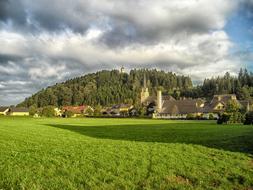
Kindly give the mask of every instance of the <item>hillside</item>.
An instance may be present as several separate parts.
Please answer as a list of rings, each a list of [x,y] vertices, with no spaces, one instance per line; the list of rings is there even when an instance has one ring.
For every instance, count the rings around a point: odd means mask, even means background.
[[[105,106],[124,102],[127,103],[137,103],[139,98],[139,94],[143,85],[144,73],[147,79],[147,85],[151,93],[155,93],[157,87],[163,87],[168,92],[173,93],[175,89],[182,91],[192,88],[192,82],[190,78],[185,76],[179,76],[171,72],[167,73],[163,71],[151,70],[143,70],[131,70],[130,73],[121,73],[117,70],[107,71],[101,71],[96,73],[88,74],[84,76],[72,79],[62,83],[60,83],[42,90],[27,99],[18,105],[28,107],[35,104],[37,107],[41,107],[49,105],[59,106],[68,105],[77,105],[86,104],[94,106],[99,104]]]
[[[155,94],[158,87],[163,89],[163,94],[168,94],[177,99],[181,97],[200,98],[211,99],[216,94],[236,94],[238,99],[243,100],[252,100],[253,94],[253,73],[250,73],[246,70],[241,69],[237,77],[227,73],[222,77],[218,77],[204,80],[202,85],[197,86],[193,86],[191,78],[187,76],[177,75],[175,73],[153,70],[142,69],[140,70],[132,70],[128,73],[121,73],[117,70],[107,71],[106,70],[90,74],[72,79],[65,82],[54,85],[40,91],[32,96],[27,98],[21,103],[16,106],[21,107],[29,107],[32,105],[39,107],[50,105],[58,106],[69,105],[76,105],[87,104],[93,106],[99,105],[106,106],[119,103],[131,103],[135,104],[139,102],[141,88],[143,87],[144,74],[147,80],[147,86],[149,89],[150,94]]]

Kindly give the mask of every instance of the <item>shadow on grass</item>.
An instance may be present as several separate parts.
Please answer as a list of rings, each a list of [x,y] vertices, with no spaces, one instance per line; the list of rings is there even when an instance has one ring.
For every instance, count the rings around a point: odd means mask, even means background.
[[[253,127],[245,126],[221,126],[214,124],[192,123],[168,123],[164,124],[134,124],[128,125],[94,126],[71,125],[53,124],[48,124],[46,125],[78,133],[87,136],[95,138],[103,139],[120,140],[132,141],[149,142],[172,143],[180,143],[201,145],[207,147],[226,150],[236,152],[240,152],[253,154]]]

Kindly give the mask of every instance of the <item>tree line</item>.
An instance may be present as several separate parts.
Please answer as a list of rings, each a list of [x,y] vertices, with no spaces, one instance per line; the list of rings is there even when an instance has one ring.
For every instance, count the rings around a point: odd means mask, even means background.
[[[209,99],[213,97],[213,95],[220,94],[236,94],[237,98],[240,100],[250,100],[253,96],[253,73],[248,71],[247,69],[240,69],[240,73],[236,76],[232,76],[228,71],[224,76],[220,77],[214,77],[210,79],[206,79],[204,80],[202,85],[197,86],[192,89],[188,90],[182,92],[181,96],[187,97],[198,98],[204,98],[202,97]]]

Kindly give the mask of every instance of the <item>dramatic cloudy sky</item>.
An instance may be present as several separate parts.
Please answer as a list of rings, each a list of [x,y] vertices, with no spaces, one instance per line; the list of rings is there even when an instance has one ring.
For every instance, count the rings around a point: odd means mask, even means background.
[[[104,69],[116,69],[122,66],[128,69],[135,68],[156,68],[192,76],[195,81],[199,81],[206,77],[221,75],[225,72],[237,73],[240,67],[246,67],[253,71],[253,40],[253,0],[137,0],[31,0],[0,0],[0,105],[15,104],[44,87],[51,85],[69,78]]]

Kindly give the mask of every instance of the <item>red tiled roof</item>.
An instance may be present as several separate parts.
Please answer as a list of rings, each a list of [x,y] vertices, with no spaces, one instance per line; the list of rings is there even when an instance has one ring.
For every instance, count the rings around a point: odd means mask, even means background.
[[[84,105],[80,106],[65,106],[61,109],[65,111],[70,111],[76,114],[81,114],[85,112],[88,107],[89,106]]]

